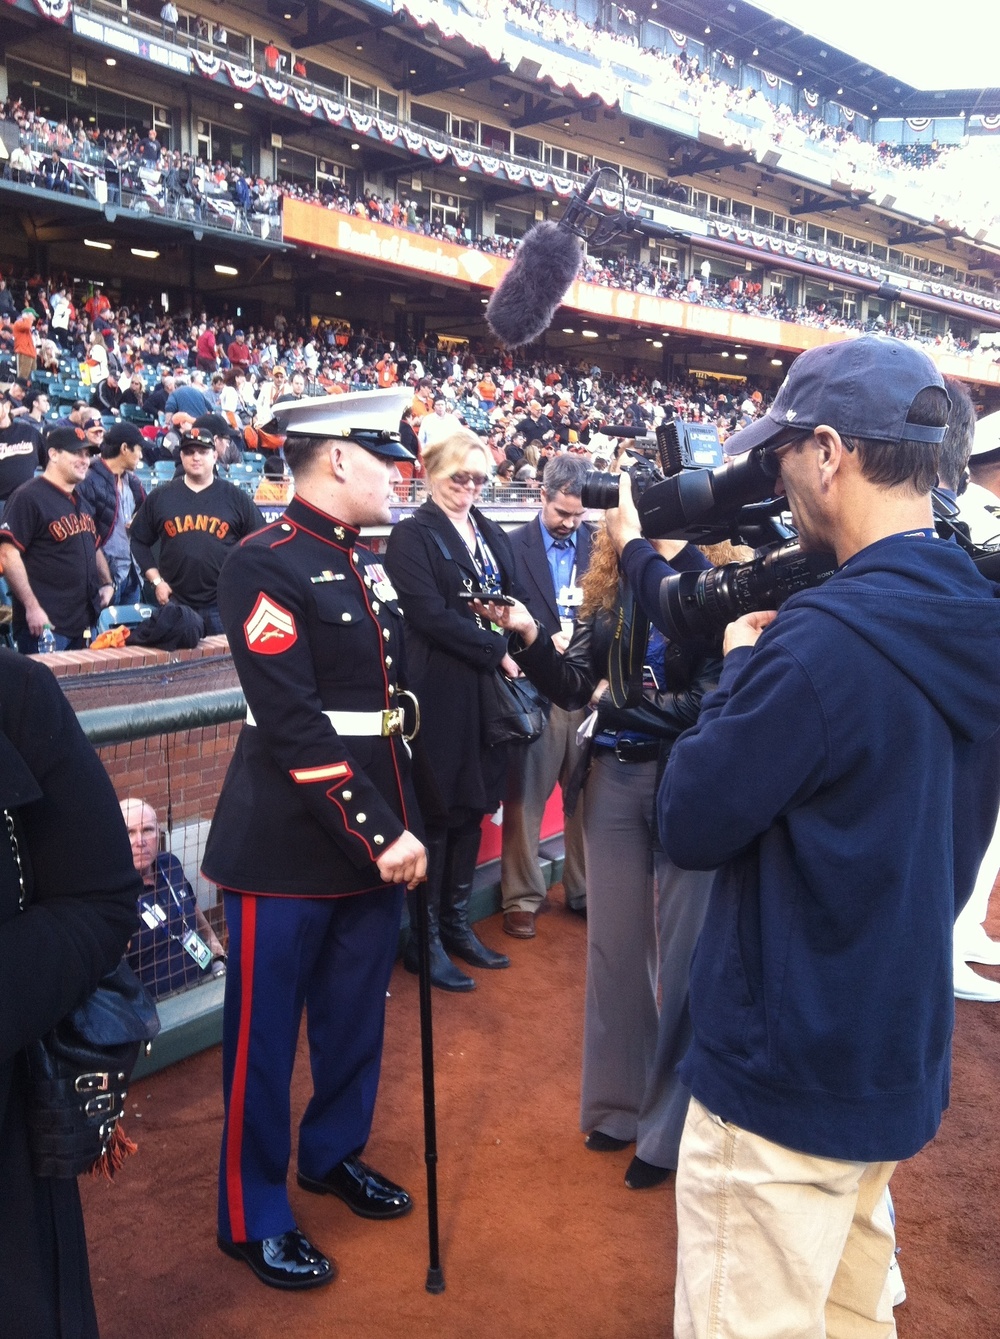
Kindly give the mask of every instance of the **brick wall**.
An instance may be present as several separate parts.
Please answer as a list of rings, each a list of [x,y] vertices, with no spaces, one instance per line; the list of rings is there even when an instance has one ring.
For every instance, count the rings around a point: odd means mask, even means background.
[[[195,649],[170,652],[142,648],[95,651],[61,652],[45,656],[44,662],[58,677],[68,699],[76,711],[163,699],[239,685],[225,636],[206,638]],[[169,814],[171,827],[210,818],[243,722],[237,722],[148,738],[99,748],[99,753],[119,797],[138,796],[154,806],[163,822]]]

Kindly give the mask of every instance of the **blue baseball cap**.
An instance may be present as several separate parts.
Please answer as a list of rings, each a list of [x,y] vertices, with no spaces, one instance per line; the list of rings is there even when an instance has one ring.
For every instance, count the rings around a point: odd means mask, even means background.
[[[845,436],[877,441],[940,444],[947,429],[907,423],[906,418],[917,395],[926,388],[938,388],[947,395],[941,375],[928,356],[914,345],[888,336],[866,335],[809,349],[795,360],[766,414],[725,441],[724,452],[731,456],[791,439],[797,429],[805,436],[823,423]]]

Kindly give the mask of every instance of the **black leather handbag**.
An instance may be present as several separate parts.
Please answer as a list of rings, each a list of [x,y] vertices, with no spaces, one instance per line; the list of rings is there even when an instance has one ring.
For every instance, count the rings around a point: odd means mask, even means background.
[[[87,1171],[110,1178],[136,1146],[120,1128],[128,1085],[140,1052],[161,1030],[155,1003],[124,958],[100,982],[95,991],[43,1036],[24,1047],[28,1075],[27,1098],[27,1128],[33,1172],[40,1177],[73,1178]],[[27,899],[21,854],[15,824],[9,811],[4,811],[4,820],[21,883],[20,907],[25,908]]]
[[[550,703],[526,677],[513,679],[499,668],[492,672],[479,674],[479,686],[482,744],[488,748],[513,743],[528,743],[540,737],[546,725]]]

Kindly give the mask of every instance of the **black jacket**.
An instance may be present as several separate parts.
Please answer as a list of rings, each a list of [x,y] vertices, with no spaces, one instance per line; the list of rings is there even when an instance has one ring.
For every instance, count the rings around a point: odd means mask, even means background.
[[[77,486],[77,491],[90,505],[93,511],[99,543],[103,545],[114,530],[118,514],[120,501],[116,475],[108,467],[102,459],[98,458],[93,462],[84,478]],[[145,491],[133,472],[126,472],[124,478],[133,495],[136,511],[146,496]]]
[[[495,671],[507,650],[507,638],[491,630],[460,597],[460,592],[481,589],[478,574],[465,543],[445,512],[431,500],[393,527],[384,559],[404,613],[409,680],[421,704],[421,735],[435,789],[421,788],[420,799],[425,818],[432,823],[459,809],[491,813],[499,806],[506,769],[506,750],[482,748],[479,691],[479,675]],[[473,507],[472,515],[500,568],[502,590],[525,598],[516,583],[514,560],[509,539],[502,529]]]
[[[410,758],[402,737],[340,734],[324,711],[376,712],[396,708],[398,688],[405,687],[401,613],[374,555],[358,542],[358,531],[295,497],[279,522],[256,532],[231,551],[218,582],[218,604],[253,724],[242,729],[217,805],[204,855],[203,872],[220,886],[242,892],[332,897],[383,889],[376,861],[405,830],[420,831],[416,800],[410,784]]]
[[[533,615],[550,634],[560,631],[561,624],[551,572],[546,554],[540,521],[537,517],[510,533],[509,537],[514,556],[516,581],[529,597],[525,602]],[[577,530],[577,580],[581,579],[589,564],[592,535],[590,527],[584,524]]]
[[[0,1307],[0,1332],[39,1336],[72,1334],[84,1339],[97,1339],[76,1180],[35,1179],[29,1163],[23,1103],[23,1072],[16,1058],[26,1043],[43,1035],[88,995],[121,956],[136,925],[136,899],[142,891],[115,793],[103,768],[51,673],[31,659],[0,649],[0,806],[13,813],[28,892],[26,910],[19,910],[19,883],[5,824],[0,827],[0,967],[4,1004],[0,1012]]]
[[[716,686],[721,670],[721,654],[700,644],[669,642],[666,649],[664,686],[660,689],[644,688],[642,702],[633,707],[616,708],[607,689],[598,702],[598,719],[594,733],[632,731],[660,739],[659,768],[661,773],[675,739],[696,722],[703,696]],[[525,647],[516,638],[510,652],[521,669],[549,699],[565,710],[575,710],[586,705],[599,681],[608,677],[612,641],[619,614],[618,604],[613,611],[599,610],[594,616],[578,621],[565,655],[557,653],[543,625],[533,646]],[[567,811],[571,813],[591,760],[587,753],[564,795]]]

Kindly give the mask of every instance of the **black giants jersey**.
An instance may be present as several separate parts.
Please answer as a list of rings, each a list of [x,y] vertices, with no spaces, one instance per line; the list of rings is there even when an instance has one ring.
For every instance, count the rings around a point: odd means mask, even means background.
[[[197,609],[215,604],[218,577],[228,553],[243,539],[266,523],[252,500],[234,484],[216,478],[207,488],[195,491],[181,478],[152,489],[134,516],[130,533],[133,554],[143,573],[155,565],[179,601]],[[152,547],[159,540],[159,556],[154,558]]]
[[[97,619],[99,582],[96,564],[97,538],[93,512],[75,490],[68,494],[46,478],[37,477],[20,486],[7,502],[0,525],[0,540],[12,543],[20,551],[31,588],[57,633],[74,639]],[[24,606],[12,596],[13,624],[15,634],[27,627]]]

